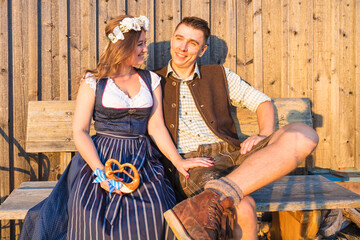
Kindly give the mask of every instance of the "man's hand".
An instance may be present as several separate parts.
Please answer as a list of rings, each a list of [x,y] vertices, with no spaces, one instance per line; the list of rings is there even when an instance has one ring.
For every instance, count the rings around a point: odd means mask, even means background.
[[[245,141],[240,144],[241,147],[240,152],[241,154],[245,154],[250,151],[253,147],[254,146],[260,142],[262,140],[266,138],[266,136],[250,136],[252,137],[248,137]]]
[[[201,167],[210,167],[214,165],[213,160],[209,158],[205,157],[195,157],[197,158],[192,158],[182,159],[175,162],[175,164],[173,161],[174,166],[178,169],[177,170],[187,178],[189,177],[189,173],[187,172],[190,168]]]

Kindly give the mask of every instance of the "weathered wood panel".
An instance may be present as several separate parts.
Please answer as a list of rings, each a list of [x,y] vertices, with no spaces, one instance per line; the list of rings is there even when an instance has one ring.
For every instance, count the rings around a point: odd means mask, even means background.
[[[10,67],[8,63],[9,58],[9,54],[8,50],[10,47],[8,44],[8,39],[9,35],[8,30],[9,25],[8,18],[8,1],[0,1],[0,70],[0,137],[0,179],[1,177],[0,186],[0,204],[2,204],[7,197],[11,193],[10,186],[10,176],[9,159],[10,161],[9,152],[9,148],[10,144],[9,137],[9,123],[8,125],[9,117],[9,87]],[[10,222],[6,220],[0,220],[0,239],[8,239],[10,236],[10,227],[9,229]]]
[[[320,142],[313,156],[313,166],[325,168],[360,168],[360,66],[360,0],[327,1],[309,0],[290,1],[286,0],[262,1],[234,0],[229,1],[219,0],[206,1],[184,0],[162,1],[139,0],[79,1],[51,0],[34,1],[12,0],[1,2],[1,33],[0,37],[1,49],[1,92],[1,108],[0,125],[2,132],[1,148],[3,169],[8,169],[11,165],[11,172],[0,171],[0,177],[8,182],[3,181],[1,197],[5,197],[10,188],[10,181],[15,186],[25,179],[50,179],[55,180],[59,173],[59,154],[25,154],[24,149],[27,101],[32,100],[54,100],[75,99],[78,83],[78,76],[86,68],[93,68],[108,41],[104,35],[104,27],[109,19],[118,15],[128,13],[136,16],[142,14],[148,16],[151,21],[150,30],[147,34],[149,48],[147,68],[152,69],[164,66],[169,60],[170,38],[175,27],[182,17],[196,15],[208,20],[212,31],[207,52],[200,61],[203,64],[222,62],[251,84],[274,98],[281,97],[310,97],[314,116],[314,126],[320,137]],[[9,140],[9,134],[14,137]]]
[[[72,152],[76,151],[72,134],[72,121],[73,111],[75,107],[75,101],[29,101],[28,112],[26,142],[26,152],[61,152],[63,151]],[[312,126],[311,109],[309,99],[305,98],[295,98],[289,99],[285,98],[273,99],[275,110],[275,128],[278,129],[292,122],[302,122]],[[238,132],[241,139],[249,136],[258,134],[258,128],[256,114],[244,108],[238,108],[232,112]],[[93,126],[91,124],[90,135],[95,133]]]
[[[0,219],[24,219],[28,210],[47,197],[55,186],[57,182],[55,181],[43,181],[45,182],[37,181],[33,181],[31,182],[23,182],[18,188],[13,191],[11,196],[7,199],[6,204],[0,206],[1,210]]]
[[[282,76],[282,47],[282,14],[279,14],[279,9],[282,9],[282,0],[278,0],[274,1],[262,1],[262,14],[263,24],[262,28],[263,34],[263,68],[264,86],[264,90],[269,96],[276,97],[281,97],[281,92],[278,90],[281,88]]]
[[[286,176],[269,185],[262,188],[252,194],[257,204],[257,212],[289,211],[318,209],[354,208],[360,206],[360,196],[337,184],[330,181],[324,177],[319,175],[309,175],[305,176]],[[56,183],[54,180],[47,182],[25,182],[21,184],[19,188],[14,191],[4,205],[0,207],[0,219],[23,219],[30,208],[43,199],[47,197]]]
[[[339,142],[337,146],[340,150],[340,157],[337,162],[339,168],[354,167],[355,138],[354,131],[352,126],[355,122],[355,96],[354,92],[355,86],[355,77],[354,46],[355,42],[360,40],[358,39],[354,41],[354,37],[353,33],[355,16],[353,11],[355,2],[351,0],[346,0],[339,2],[339,28],[338,32],[339,36],[339,63],[337,67],[339,80],[339,94],[340,118],[339,125],[340,129]],[[349,122],[353,122],[350,126]]]
[[[355,66],[354,64],[355,70],[355,80],[354,80],[356,85],[355,90],[356,102],[355,113],[356,117],[355,130],[355,134],[356,138],[355,143],[355,167],[360,170],[360,147],[359,149],[360,143],[360,41],[355,41]],[[356,3],[355,10],[355,22],[357,23],[355,27],[355,39],[360,39],[360,23],[359,25],[360,19],[360,0],[356,0],[355,5]]]
[[[331,14],[328,13],[332,10],[331,6],[322,1],[315,1],[314,4],[314,68],[314,100],[313,110],[315,114],[314,125],[320,137],[318,146],[315,154],[317,158],[316,161],[317,161],[316,165],[326,168],[332,166],[337,169],[335,157],[332,152],[334,150],[331,145],[332,138],[331,129],[332,120],[324,115],[326,111],[329,115],[333,111],[331,102],[332,98],[329,98],[330,94],[331,52],[332,41],[330,37],[324,38],[325,35],[331,33]],[[331,100],[327,102],[325,99]]]
[[[328,179],[320,175],[308,175],[306,176],[286,176],[274,182],[251,194],[257,203],[257,211],[261,212],[264,211],[293,211],[300,210],[323,209],[352,208],[359,206],[360,195],[356,194],[345,188],[328,180]],[[263,202],[272,203],[270,204],[263,204]],[[342,193],[340,194],[333,194],[335,193]]]

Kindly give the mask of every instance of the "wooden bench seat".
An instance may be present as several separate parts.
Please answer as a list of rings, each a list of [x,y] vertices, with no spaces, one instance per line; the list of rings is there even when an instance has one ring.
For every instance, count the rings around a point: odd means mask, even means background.
[[[286,176],[273,183],[272,183],[253,193],[252,195],[256,202],[258,212],[290,211],[305,210],[331,209],[344,208],[355,208],[360,207],[360,195],[354,193],[320,175],[300,175],[298,176]],[[25,216],[29,209],[48,196],[55,185],[57,181],[34,181],[32,182],[23,182],[19,188],[15,189],[0,207],[0,220],[11,219],[24,219]]]

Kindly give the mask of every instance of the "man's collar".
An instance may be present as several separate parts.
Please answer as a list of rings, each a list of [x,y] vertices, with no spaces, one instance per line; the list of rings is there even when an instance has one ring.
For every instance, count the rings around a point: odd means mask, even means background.
[[[171,74],[178,79],[185,80],[183,81],[192,80],[196,77],[196,73],[199,77],[199,78],[201,77],[199,67],[196,61],[195,64],[195,69],[194,74],[187,79],[181,79],[176,73],[173,69],[171,65],[171,61],[173,60],[170,60],[168,64],[166,76],[167,77]]]

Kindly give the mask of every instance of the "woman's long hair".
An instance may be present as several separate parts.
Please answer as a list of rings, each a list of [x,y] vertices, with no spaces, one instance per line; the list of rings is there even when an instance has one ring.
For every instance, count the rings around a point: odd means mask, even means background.
[[[92,73],[95,77],[98,80],[102,78],[108,77],[116,75],[119,68],[120,64],[124,63],[127,59],[131,57],[138,43],[141,33],[144,29],[142,27],[142,31],[139,31],[130,30],[129,32],[123,34],[125,39],[119,40],[115,43],[111,43],[110,39],[104,51],[101,55],[96,68],[86,70],[82,77],[88,72]],[[106,37],[113,32],[114,28],[119,25],[122,20],[127,17],[132,18],[134,17],[130,15],[121,15],[109,21],[105,28],[105,33]]]

